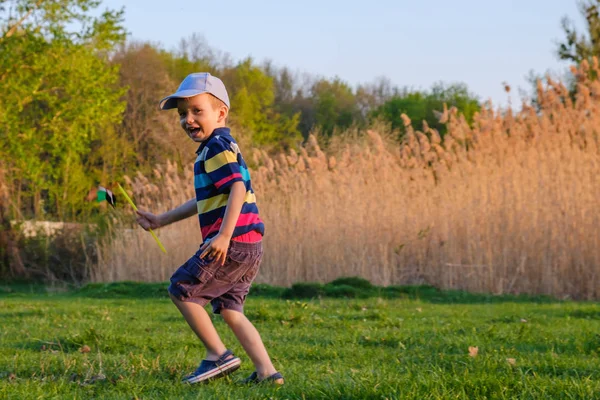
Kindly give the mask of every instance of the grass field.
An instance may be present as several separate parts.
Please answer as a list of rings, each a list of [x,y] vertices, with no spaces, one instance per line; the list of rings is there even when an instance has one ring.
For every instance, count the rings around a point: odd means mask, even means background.
[[[287,380],[284,387],[245,387],[235,382],[252,372],[252,365],[219,316],[214,320],[227,345],[243,358],[242,368],[231,377],[204,385],[190,386],[179,383],[182,375],[194,369],[203,354],[199,343],[169,300],[164,295],[164,286],[156,285],[96,286],[86,291],[49,294],[5,287],[0,293],[0,398],[19,399],[41,398],[176,399],[248,399],[252,398],[299,399],[397,399],[589,399],[600,398],[600,304],[555,301],[543,298],[477,296],[458,292],[440,292],[431,288],[411,288],[396,291],[395,297],[295,299],[284,299],[255,294],[247,302],[246,313],[260,330],[276,364]]]

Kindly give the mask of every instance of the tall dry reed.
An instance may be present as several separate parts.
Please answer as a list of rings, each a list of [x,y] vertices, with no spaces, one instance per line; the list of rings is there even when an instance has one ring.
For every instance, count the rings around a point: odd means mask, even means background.
[[[337,277],[358,275],[380,284],[429,283],[440,287],[499,293],[539,293],[583,299],[600,299],[600,186],[599,181],[600,82],[587,80],[590,69],[600,73],[597,61],[591,66],[584,64],[573,72],[578,80],[574,102],[565,86],[549,79],[546,86],[538,85],[538,109],[525,103],[520,112],[500,114],[487,107],[476,117],[472,128],[454,109],[445,110],[441,118],[448,123],[448,134],[441,140],[438,132],[425,126],[423,131],[414,131],[408,118],[403,116],[408,132],[401,146],[373,130],[364,136],[334,141],[324,152],[312,136],[304,149],[271,157],[257,149],[252,156],[252,175],[260,212],[266,223],[265,257],[258,281],[281,285],[302,281],[328,281]],[[122,240],[100,249],[101,261],[96,269],[95,280],[163,280],[198,247],[198,221],[194,218],[159,232],[170,254],[163,256],[148,234],[138,229],[127,233]],[[159,212],[182,203],[193,196],[191,169],[181,177],[172,165],[157,168],[153,180],[138,175],[129,183],[143,207]]]

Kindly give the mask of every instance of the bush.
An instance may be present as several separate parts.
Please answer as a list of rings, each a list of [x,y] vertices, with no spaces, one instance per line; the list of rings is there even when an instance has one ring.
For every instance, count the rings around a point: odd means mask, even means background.
[[[35,235],[28,237],[21,235],[18,243],[20,256],[23,262],[27,276],[10,277],[14,279],[27,279],[33,282],[66,282],[79,284],[90,280],[90,266],[97,261],[96,245],[97,234],[88,230],[85,225],[72,224],[52,234],[46,234],[39,232]]]
[[[281,298],[286,290],[286,288],[264,284],[253,284],[250,289],[249,294],[251,296],[256,296],[272,298]]]
[[[168,288],[168,283],[164,282],[158,283],[143,283],[127,281],[121,281],[123,282],[105,283],[94,283],[88,284],[80,289],[77,294],[87,297],[96,298],[164,298],[168,297],[167,286]]]
[[[329,284],[324,287],[325,291],[325,295],[328,297],[344,297],[349,298],[366,297],[365,291],[361,290],[349,285],[335,285]]]
[[[353,277],[343,277],[336,279],[329,283],[330,285],[337,286],[347,286],[359,289],[370,289],[374,288],[370,281],[360,277],[355,276]]]
[[[284,291],[282,295],[283,298],[313,298],[322,296],[325,294],[323,285],[319,283],[313,283],[307,282],[305,283],[298,283],[294,284],[289,288]]]

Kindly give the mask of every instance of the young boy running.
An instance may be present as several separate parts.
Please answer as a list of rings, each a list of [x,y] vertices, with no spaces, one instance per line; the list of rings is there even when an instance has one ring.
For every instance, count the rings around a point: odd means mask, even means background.
[[[183,378],[183,382],[196,383],[225,376],[239,368],[241,361],[222,342],[204,306],[210,302],[214,313],[221,314],[254,364],[256,370],[243,382],[250,383],[269,382],[283,384],[283,377],[274,367],[257,330],[243,313],[243,305],[251,284],[258,272],[263,253],[262,240],[264,225],[259,216],[248,170],[239,148],[226,125],[230,105],[227,91],[222,81],[208,73],[194,73],[185,78],[176,92],[159,101],[162,110],[177,108],[182,128],[191,139],[199,144],[194,169],[195,198],[174,209],[159,215],[138,210],[137,222],[146,230],[162,227],[197,214],[199,218],[202,244],[197,252],[171,276],[169,289],[170,297],[194,332],[206,347],[206,356],[194,372]]]

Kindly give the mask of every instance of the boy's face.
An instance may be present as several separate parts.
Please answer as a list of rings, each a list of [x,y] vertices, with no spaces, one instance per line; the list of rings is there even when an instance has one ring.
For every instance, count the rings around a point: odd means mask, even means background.
[[[180,119],[180,124],[189,137],[196,142],[202,142],[208,138],[215,128],[224,127],[228,111],[227,107],[223,105],[216,107],[213,105],[214,101],[209,93],[204,93],[193,97],[178,99],[177,106]]]

